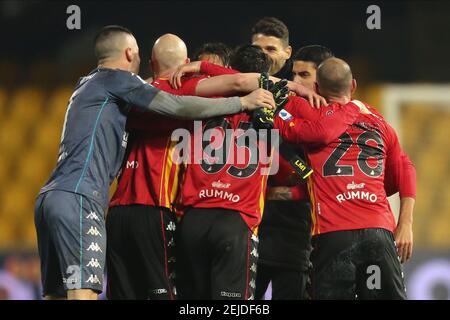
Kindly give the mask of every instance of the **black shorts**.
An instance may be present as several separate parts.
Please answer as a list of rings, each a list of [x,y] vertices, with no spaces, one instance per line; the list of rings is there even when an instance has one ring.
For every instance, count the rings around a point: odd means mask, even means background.
[[[215,299],[250,300],[254,299],[255,280],[257,264],[257,236],[253,234],[237,211],[218,208],[192,208],[185,213],[179,224],[177,236],[177,262],[176,266],[177,272],[176,285],[180,299]]]
[[[259,247],[258,273],[256,283],[256,299],[262,299],[267,289],[270,282],[272,282],[272,299],[295,300],[307,299],[306,288],[309,278],[310,269],[311,237],[311,216],[309,202],[303,201],[267,201],[262,220],[258,233],[260,242]]]
[[[106,249],[106,237],[104,215],[104,210],[99,204],[79,194],[64,191],[52,190],[38,196],[35,208],[35,222],[41,266],[43,294],[66,298],[66,290],[85,289],[90,289],[99,293],[102,292]]]
[[[406,291],[404,283],[402,268],[397,252],[392,232],[382,229],[374,228],[368,229],[353,230],[332,232],[314,236],[312,240],[313,248],[311,256],[313,267],[311,295],[313,299],[406,299]]]
[[[174,265],[175,261],[174,252],[174,234],[176,227],[176,219],[174,213],[165,208],[142,205],[130,205],[128,206],[115,206],[110,209],[106,219],[106,228],[108,237],[107,254],[107,298],[112,299],[137,299],[164,300],[175,299],[176,295],[174,284]]]
[[[306,291],[309,279],[309,274],[310,273],[283,267],[278,267],[262,264],[258,264],[258,268],[256,284],[255,297],[258,300],[262,300],[268,288],[269,283],[272,282],[271,300],[308,300],[307,289]]]

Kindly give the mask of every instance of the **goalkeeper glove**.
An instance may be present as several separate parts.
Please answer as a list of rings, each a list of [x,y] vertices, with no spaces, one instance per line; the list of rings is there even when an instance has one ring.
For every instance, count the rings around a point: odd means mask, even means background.
[[[282,109],[288,100],[288,94],[289,90],[287,86],[287,80],[282,80],[274,84],[270,79],[268,73],[261,73],[259,85],[262,88],[271,92],[274,98],[276,106],[276,110],[265,108],[261,108],[253,111],[252,120],[254,128],[259,129],[269,129],[273,128],[273,120],[275,113]]]

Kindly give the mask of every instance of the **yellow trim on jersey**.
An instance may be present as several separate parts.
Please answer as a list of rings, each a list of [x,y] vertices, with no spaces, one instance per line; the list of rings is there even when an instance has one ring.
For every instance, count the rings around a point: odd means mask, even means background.
[[[162,203],[163,199],[163,187],[165,184],[165,170],[164,170],[166,167],[167,153],[170,147],[171,140],[170,137],[167,141],[165,150],[164,152],[161,176],[160,182],[159,201],[159,205],[162,206],[167,207],[166,205]]]
[[[264,190],[266,181],[267,181],[267,176],[266,178],[262,178],[261,185],[261,189],[259,203],[259,207],[261,218],[262,220],[264,210],[265,202],[265,194]]]
[[[307,183],[308,191],[310,196],[311,208],[312,229],[312,234],[313,236],[321,233],[320,232],[320,231],[318,223],[318,215],[316,206],[316,202],[314,190],[313,185],[313,180],[311,176],[308,179]]]
[[[171,204],[171,195],[169,195],[169,186],[170,174],[172,170],[173,164],[173,159],[172,154],[175,147],[177,143],[176,141],[171,141],[169,138],[169,145],[165,163],[165,177],[164,184],[165,202],[164,206],[168,208],[170,208]]]
[[[181,164],[177,163],[176,165],[175,163],[175,169],[173,182],[171,187],[170,204],[171,205],[174,203],[177,196],[178,190],[179,185],[178,184],[180,168],[181,168]]]

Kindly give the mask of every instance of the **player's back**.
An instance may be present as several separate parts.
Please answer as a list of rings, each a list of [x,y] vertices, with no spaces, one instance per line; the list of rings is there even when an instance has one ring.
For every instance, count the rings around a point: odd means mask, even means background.
[[[149,114],[132,109],[127,122],[127,128],[130,132],[127,154],[119,177],[117,189],[111,200],[110,206],[138,204],[165,207],[171,209],[178,191],[179,175],[181,167],[176,161],[177,152],[176,148],[178,141],[171,141],[172,132],[178,128],[190,128],[193,121],[179,120],[159,115]],[[182,85],[179,89],[173,89],[166,78],[155,79],[151,84],[155,87],[175,95],[195,95],[196,87],[199,81],[206,77],[199,77],[183,78]]]
[[[125,131],[126,117],[129,109],[125,100],[121,98],[135,86],[141,84],[143,80],[129,72],[116,69],[97,68],[87,76],[80,79],[69,101],[67,108],[63,129],[58,158],[57,165],[46,185],[41,189],[41,193],[51,190],[61,190],[82,194],[104,205],[108,203],[108,189],[119,169],[123,159],[127,142],[127,135]]]
[[[392,231],[395,226],[394,218],[385,193],[384,184],[384,177],[386,170],[386,166],[391,166],[399,155],[399,147],[397,138],[394,131],[379,114],[374,113],[370,114],[360,114],[354,123],[339,137],[324,147],[315,148],[307,147],[307,157],[314,171],[308,184],[312,204],[313,234],[323,233],[332,231],[368,228],[382,228]],[[341,107],[335,103],[321,110],[322,114],[333,112]]]
[[[215,118],[205,121],[202,128],[198,128],[195,134],[203,136],[202,152],[212,149],[216,150],[210,153],[212,159],[206,154],[199,164],[195,158],[195,146],[191,150],[191,160],[185,171],[179,202],[183,208],[191,207],[200,208],[222,208],[235,210],[240,212],[247,225],[252,229],[260,223],[264,202],[269,164],[269,153],[267,149],[266,136],[258,135],[258,131],[253,129],[250,115],[246,113],[241,113],[232,116]],[[229,136],[225,133],[228,128]],[[245,140],[244,136],[251,137]]]

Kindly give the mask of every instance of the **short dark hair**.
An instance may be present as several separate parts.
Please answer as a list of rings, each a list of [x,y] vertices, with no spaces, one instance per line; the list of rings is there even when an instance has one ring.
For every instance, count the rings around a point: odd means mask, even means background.
[[[324,46],[320,45],[307,45],[309,46],[304,46],[299,49],[293,56],[293,61],[297,61],[299,60],[309,62],[313,62],[316,66],[316,68],[325,60],[334,56],[333,52],[328,48]]]
[[[197,48],[193,56],[195,60],[199,60],[200,56],[206,54],[210,54],[217,55],[222,61],[225,66],[228,66],[230,63],[230,59],[232,51],[230,47],[229,47],[225,44],[221,42],[208,42]]]
[[[234,69],[243,73],[250,72],[256,72],[260,73],[264,72],[268,72],[271,66],[272,62],[270,58],[263,51],[259,46],[246,44],[240,46],[235,49],[231,58],[230,66]]]
[[[111,52],[111,47],[107,45],[107,41],[109,41],[112,37],[117,35],[119,33],[124,33],[129,34],[133,36],[132,32],[128,29],[124,27],[117,25],[107,25],[102,28],[97,34],[94,39],[94,47],[95,55],[98,60],[108,58]]]
[[[274,17],[264,17],[255,24],[252,29],[252,35],[258,34],[262,34],[268,36],[273,36],[282,40],[285,45],[289,45],[289,31],[287,27],[283,22],[278,19]]]

